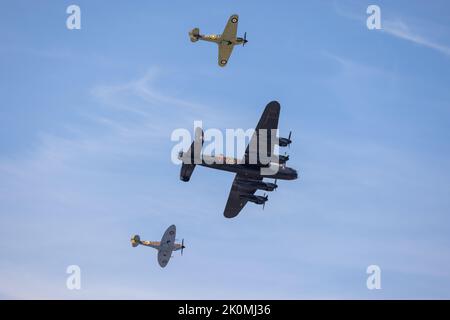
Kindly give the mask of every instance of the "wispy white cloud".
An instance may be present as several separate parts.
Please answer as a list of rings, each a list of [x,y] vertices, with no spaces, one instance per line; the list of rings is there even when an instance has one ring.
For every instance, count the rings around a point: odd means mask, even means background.
[[[96,86],[92,90],[92,94],[103,102],[111,106],[137,113],[143,116],[154,116],[156,111],[169,113],[169,110],[177,109],[182,112],[186,113],[199,112],[197,113],[208,111],[208,107],[199,103],[190,101],[176,97],[170,94],[165,93],[157,89],[158,78],[162,77],[159,69],[155,67],[150,69],[140,78],[119,84],[108,84]],[[129,105],[130,101],[123,100],[131,97],[135,99],[140,99],[139,108],[134,108]]]
[[[398,77],[398,75],[389,70],[384,69],[380,67],[374,66],[374,65],[356,61],[348,58],[340,56],[330,52],[325,51],[321,53],[325,57],[333,61],[340,66],[340,71],[342,75],[342,73],[354,75],[356,77],[364,78],[380,77],[391,78]]]
[[[409,41],[418,45],[424,46],[437,51],[450,57],[450,46],[436,42],[430,38],[420,34],[416,31],[413,31],[410,26],[403,21],[399,19],[396,20],[389,20],[383,21],[383,28],[382,30],[391,35],[401,39]]]
[[[431,23],[427,23],[422,21],[418,21],[410,19],[406,19],[398,16],[386,17],[388,11],[381,8],[381,18],[382,32],[400,39],[408,41],[412,43],[432,49],[447,56],[450,56],[450,46],[442,43],[432,38],[435,33],[434,28]],[[349,2],[347,6],[338,1],[334,1],[333,6],[336,13],[343,17],[360,22],[361,26],[365,26],[367,16],[364,11],[356,12],[355,8],[356,4],[360,7],[361,3]],[[421,26],[416,28],[411,26]]]

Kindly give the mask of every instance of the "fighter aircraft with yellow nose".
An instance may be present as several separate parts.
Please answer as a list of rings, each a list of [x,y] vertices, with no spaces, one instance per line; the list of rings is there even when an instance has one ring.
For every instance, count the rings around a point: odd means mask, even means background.
[[[173,251],[181,250],[181,256],[183,253],[184,247],[184,238],[181,243],[175,243],[176,229],[176,225],[171,225],[165,232],[161,240],[162,241],[141,241],[141,240],[139,235],[134,235],[131,240],[132,247],[136,247],[139,245],[141,245],[154,248],[154,249],[158,250],[158,263],[163,269],[168,263]]]
[[[223,67],[227,64],[232,52],[235,45],[244,45],[248,42],[246,38],[246,32],[243,38],[235,36],[237,35],[238,22],[239,18],[237,14],[232,14],[229,19],[222,34],[201,35],[199,28],[192,29],[189,33],[190,40],[193,42],[200,40],[217,43],[219,48],[218,61],[219,66]]]

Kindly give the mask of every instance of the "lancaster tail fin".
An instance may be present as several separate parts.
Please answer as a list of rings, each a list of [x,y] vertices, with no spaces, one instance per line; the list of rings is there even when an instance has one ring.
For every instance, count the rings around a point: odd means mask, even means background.
[[[187,152],[180,151],[179,155],[179,159],[182,160],[182,165],[180,173],[180,179],[185,182],[189,181],[192,174],[194,170],[196,165],[202,162],[201,155],[201,150],[203,145],[203,141],[204,135],[202,128],[196,128],[195,138]]]

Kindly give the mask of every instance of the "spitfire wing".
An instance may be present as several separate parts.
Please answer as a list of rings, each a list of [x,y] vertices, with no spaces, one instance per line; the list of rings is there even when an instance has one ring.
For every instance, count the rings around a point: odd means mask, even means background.
[[[274,153],[274,147],[276,142],[272,143],[272,139],[271,130],[278,130],[278,124],[280,112],[280,104],[276,101],[271,101],[266,107],[255,129],[255,131],[245,152],[245,163],[250,163],[250,160],[257,160],[259,164],[259,148],[264,139],[268,144],[262,149],[267,151],[267,157],[271,157]]]
[[[175,225],[171,225],[165,232],[163,236],[161,241],[161,245],[162,247],[167,246],[172,246],[175,242],[176,231],[176,227]]]
[[[163,268],[167,265],[171,257],[172,252],[169,250],[163,250],[163,249],[158,251],[158,261],[159,265]]]
[[[166,266],[170,259],[172,252],[171,247],[172,249],[175,242],[176,231],[176,227],[175,225],[171,225],[165,232],[161,240],[160,244],[160,248],[161,248],[158,252],[158,261],[159,265],[163,268]]]
[[[239,181],[245,181],[246,177],[242,175],[237,174],[233,182],[224,212],[224,216],[227,218],[232,218],[238,215],[245,205],[247,204],[248,200],[244,198],[240,197],[245,194],[252,195],[255,193],[257,189],[248,185],[240,184]],[[254,180],[262,180],[262,177],[250,177]]]
[[[239,18],[238,15],[234,14],[235,15],[231,15],[223,32],[221,36],[222,40],[231,41],[235,40],[236,38]]]

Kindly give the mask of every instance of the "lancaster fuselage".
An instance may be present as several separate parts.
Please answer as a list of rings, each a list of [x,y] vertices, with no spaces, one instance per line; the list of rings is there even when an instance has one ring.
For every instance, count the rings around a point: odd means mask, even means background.
[[[196,164],[198,165],[215,169],[236,173],[240,176],[257,178],[259,177],[283,180],[294,180],[298,178],[298,174],[296,170],[283,164],[272,162],[265,166],[258,164],[248,164],[234,158],[222,156],[207,156],[203,155],[201,163]]]

